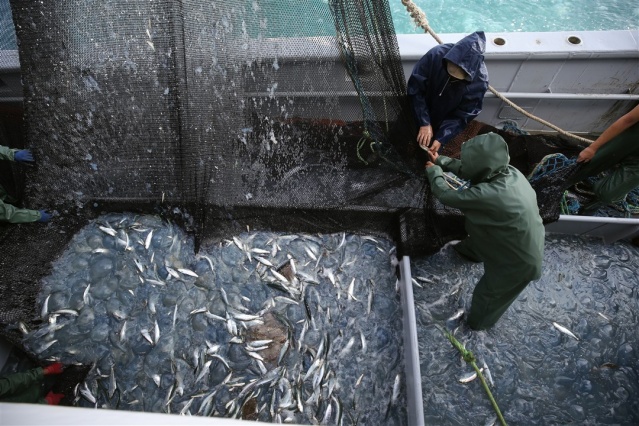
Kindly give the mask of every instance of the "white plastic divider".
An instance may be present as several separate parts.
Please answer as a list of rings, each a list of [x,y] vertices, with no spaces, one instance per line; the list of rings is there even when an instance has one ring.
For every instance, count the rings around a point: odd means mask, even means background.
[[[407,256],[403,256],[400,262],[400,289],[403,312],[404,346],[407,401],[408,424],[412,426],[424,426],[424,417],[418,344],[417,335],[417,327],[410,266],[410,258]]]
[[[608,244],[624,238],[639,236],[639,217],[631,218],[597,217],[587,216],[560,215],[559,220],[545,226],[547,232],[554,233],[577,235],[584,235],[602,238],[604,243]]]

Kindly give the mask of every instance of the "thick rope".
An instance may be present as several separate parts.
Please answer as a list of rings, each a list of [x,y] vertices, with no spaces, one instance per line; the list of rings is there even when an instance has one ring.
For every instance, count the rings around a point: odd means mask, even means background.
[[[461,353],[463,359],[473,367],[483,386],[499,419],[503,426],[507,426],[506,422],[491,392],[481,371],[476,364],[476,359],[473,353],[465,348],[454,336],[441,327],[438,327],[449,340],[454,347]]]
[[[561,134],[579,141],[591,144],[593,141],[566,131],[528,112],[505,97],[499,92],[491,86],[489,84],[488,88],[494,95],[523,115],[544,125],[556,131]],[[424,12],[410,0],[401,0],[403,5],[405,6],[410,15],[418,25],[434,38],[439,44],[443,43],[442,41],[429,25],[428,21]]]

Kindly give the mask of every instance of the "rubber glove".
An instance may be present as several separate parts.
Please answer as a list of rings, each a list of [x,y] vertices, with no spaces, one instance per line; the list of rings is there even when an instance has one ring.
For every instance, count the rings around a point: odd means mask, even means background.
[[[14,159],[16,162],[25,163],[32,163],[35,161],[33,156],[30,150],[28,149],[23,149],[25,150],[20,150],[16,151],[14,155]]]
[[[53,393],[51,390],[45,397],[45,401],[50,405],[58,405],[64,396],[64,394]]]
[[[37,222],[42,222],[42,223],[50,221],[52,217],[52,214],[49,213],[44,210],[39,210],[39,211],[41,215],[40,220],[39,218]]]
[[[58,374],[62,373],[64,366],[61,362],[57,362],[43,368],[43,374],[45,375]]]

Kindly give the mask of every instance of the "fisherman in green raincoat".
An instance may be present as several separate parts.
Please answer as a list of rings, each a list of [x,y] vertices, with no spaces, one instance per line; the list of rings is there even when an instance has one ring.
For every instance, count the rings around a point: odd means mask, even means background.
[[[570,186],[589,177],[605,172],[605,176],[598,180],[593,187],[596,199],[581,209],[580,214],[591,214],[601,207],[624,199],[628,193],[639,186],[639,105],[617,120],[609,127],[589,146],[580,152],[576,162],[584,164],[568,183]]]
[[[529,283],[541,276],[545,230],[540,216],[535,192],[523,174],[509,164],[508,146],[501,136],[493,133],[475,136],[462,145],[460,160],[429,153],[431,160],[427,164],[427,174],[433,194],[444,204],[461,210],[465,216],[465,226],[468,237],[453,247],[465,259],[484,263],[484,274],[474,289],[471,307],[467,322],[472,329],[479,330],[492,327]],[[452,189],[446,182],[443,175],[444,171],[451,172],[465,180],[470,181],[470,186],[459,190]]]
[[[64,368],[61,363],[57,362],[45,367],[38,367],[27,371],[14,373],[4,376],[0,376],[0,402],[7,402],[45,403],[56,406],[65,395],[57,393],[49,391],[46,396],[42,396],[45,390],[45,376],[61,374]]]
[[[6,192],[4,188],[0,185],[0,221],[6,221],[12,223],[45,222],[49,221],[52,215],[44,210],[34,210],[17,208],[9,203],[17,201]],[[29,164],[35,161],[30,150],[27,149],[23,150],[13,149],[0,145],[0,160],[6,160]]]

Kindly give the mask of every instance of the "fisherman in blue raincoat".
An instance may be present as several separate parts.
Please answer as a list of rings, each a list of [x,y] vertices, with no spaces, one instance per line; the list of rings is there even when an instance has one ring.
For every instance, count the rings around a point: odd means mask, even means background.
[[[485,94],[488,87],[488,72],[484,63],[485,37],[484,32],[478,31],[467,36],[456,43],[441,44],[429,50],[416,64],[408,81],[407,92],[411,100],[415,117],[419,126],[417,141],[422,148],[435,152],[462,131],[481,111]]]

